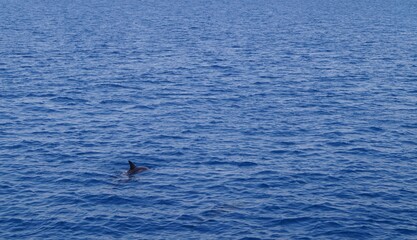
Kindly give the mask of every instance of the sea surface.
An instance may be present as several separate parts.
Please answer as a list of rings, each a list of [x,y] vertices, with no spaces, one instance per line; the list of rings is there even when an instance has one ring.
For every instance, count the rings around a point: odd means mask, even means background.
[[[0,239],[325,239],[417,239],[417,0],[356,0],[348,1],[326,0],[177,0],[82,0],[0,0]],[[151,170],[127,177],[128,159]]]

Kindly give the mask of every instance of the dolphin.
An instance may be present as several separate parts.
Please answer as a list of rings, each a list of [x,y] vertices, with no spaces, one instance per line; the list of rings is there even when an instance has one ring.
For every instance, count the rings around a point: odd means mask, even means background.
[[[133,162],[129,161],[128,160],[130,167],[131,168],[127,171],[127,175],[131,175],[143,172],[144,171],[149,170],[149,168],[141,166],[142,167],[136,167],[136,166]]]

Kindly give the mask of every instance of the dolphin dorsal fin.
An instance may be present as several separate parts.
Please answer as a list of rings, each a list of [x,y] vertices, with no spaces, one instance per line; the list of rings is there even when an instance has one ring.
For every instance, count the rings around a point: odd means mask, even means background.
[[[133,162],[129,161],[128,161],[130,166],[130,170],[132,170],[136,168],[135,164]]]

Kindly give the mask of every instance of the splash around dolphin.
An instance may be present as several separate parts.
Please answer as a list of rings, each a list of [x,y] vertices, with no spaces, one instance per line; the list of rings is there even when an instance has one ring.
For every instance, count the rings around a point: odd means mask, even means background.
[[[149,168],[141,166],[142,167],[137,167],[133,162],[129,161],[128,160],[130,167],[130,168],[127,172],[126,174],[130,176],[131,175],[132,175],[143,172],[144,171],[149,170]]]

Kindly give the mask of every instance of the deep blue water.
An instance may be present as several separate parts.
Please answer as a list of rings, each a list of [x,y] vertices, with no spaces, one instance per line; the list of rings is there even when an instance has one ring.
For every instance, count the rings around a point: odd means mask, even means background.
[[[72,1],[0,0],[0,239],[417,239],[417,1],[368,0],[338,1],[334,0],[250,1],[194,1],[106,0]],[[128,168],[128,159],[151,170],[129,178],[124,173]]]

